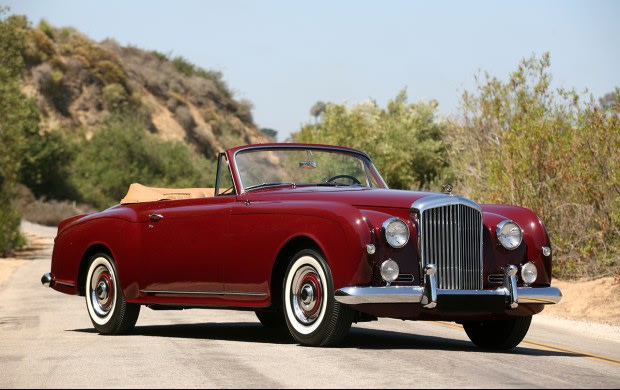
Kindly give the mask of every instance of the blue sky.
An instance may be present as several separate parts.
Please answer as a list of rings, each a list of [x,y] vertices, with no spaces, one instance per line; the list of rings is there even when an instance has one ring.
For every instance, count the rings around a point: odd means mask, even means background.
[[[273,128],[280,133],[280,140],[312,120],[309,109],[318,100],[353,104],[372,98],[383,106],[403,88],[407,88],[410,101],[437,99],[441,114],[457,115],[461,93],[475,86],[474,77],[481,70],[505,80],[523,58],[550,52],[554,87],[572,88],[599,97],[620,85],[620,1],[537,0],[533,1],[379,1],[353,0],[331,1],[171,0],[0,0],[0,6],[8,4],[13,14],[26,14],[35,25],[43,18],[58,27],[73,26],[97,41],[112,37],[120,43],[183,57],[204,68],[220,70],[237,98],[250,100],[254,105],[254,118],[259,126]]]

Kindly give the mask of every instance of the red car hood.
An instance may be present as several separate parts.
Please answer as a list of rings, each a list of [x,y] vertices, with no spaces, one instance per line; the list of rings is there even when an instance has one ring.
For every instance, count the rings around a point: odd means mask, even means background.
[[[330,201],[347,203],[361,208],[366,207],[375,208],[380,207],[409,209],[414,201],[419,199],[437,193],[410,191],[379,189],[375,189],[355,187],[301,187],[294,189],[288,188],[282,188],[251,192],[247,193],[250,200],[255,196],[265,200],[281,200],[285,199],[289,200]]]

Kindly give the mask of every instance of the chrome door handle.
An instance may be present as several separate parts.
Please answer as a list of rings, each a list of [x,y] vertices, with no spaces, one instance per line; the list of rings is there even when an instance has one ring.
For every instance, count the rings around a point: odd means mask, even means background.
[[[149,214],[149,219],[153,222],[158,222],[164,218],[163,215],[159,214],[151,214],[150,216]]]

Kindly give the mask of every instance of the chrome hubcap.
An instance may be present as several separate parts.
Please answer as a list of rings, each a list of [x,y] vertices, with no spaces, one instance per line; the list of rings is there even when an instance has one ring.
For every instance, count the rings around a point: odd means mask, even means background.
[[[315,322],[319,315],[323,304],[323,291],[320,276],[312,266],[304,266],[296,271],[291,287],[291,298],[295,316],[298,321],[305,325],[309,325]]]
[[[110,311],[113,305],[115,294],[114,282],[110,272],[107,267],[101,265],[95,269],[92,275],[90,286],[90,295],[93,309],[98,316],[105,317]]]
[[[100,301],[107,299],[108,293],[108,285],[104,282],[106,281],[101,281],[97,287],[96,292],[97,296]]]

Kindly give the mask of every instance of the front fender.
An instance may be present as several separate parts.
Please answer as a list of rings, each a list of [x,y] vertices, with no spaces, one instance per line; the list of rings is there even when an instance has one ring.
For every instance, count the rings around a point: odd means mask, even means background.
[[[551,282],[552,264],[552,255],[548,256],[544,256],[541,249],[545,246],[550,248],[551,246],[548,234],[544,225],[537,215],[532,210],[517,206],[493,205],[481,205],[484,213],[484,220],[485,226],[489,233],[494,251],[497,257],[504,257],[511,256],[515,253],[519,253],[521,258],[522,263],[530,261],[536,264],[539,273],[538,278],[534,285],[549,286]],[[495,230],[498,224],[505,219],[510,219],[517,223],[521,228],[523,232],[523,241],[520,247],[512,251],[506,251],[497,240]]]
[[[371,233],[362,213],[355,207],[340,202],[304,201],[270,202],[253,201],[246,205],[239,205],[233,208],[230,230],[243,239],[245,244],[234,250],[235,263],[242,264],[242,247],[251,247],[255,261],[247,265],[250,269],[243,272],[261,274],[271,271],[279,254],[288,243],[299,237],[306,237],[315,242],[323,252],[331,268],[335,288],[367,283],[371,280],[372,268],[366,253],[366,245],[371,243]],[[269,275],[255,275],[252,279],[269,280]],[[237,276],[227,276],[227,279],[242,279]],[[239,283],[238,288],[244,287]]]

